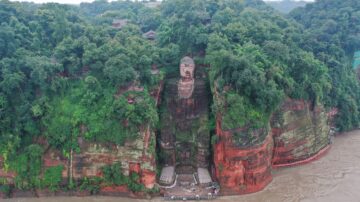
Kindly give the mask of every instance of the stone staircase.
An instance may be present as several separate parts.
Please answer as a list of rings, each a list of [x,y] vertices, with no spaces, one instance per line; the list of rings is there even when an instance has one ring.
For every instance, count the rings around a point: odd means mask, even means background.
[[[193,172],[196,170],[190,166],[181,166],[175,169],[180,173],[176,173],[176,179],[173,186],[168,186],[170,187],[165,188],[164,199],[167,200],[206,200],[215,199],[219,193],[220,189],[217,183],[213,182],[207,169],[205,168],[196,168],[197,172]]]

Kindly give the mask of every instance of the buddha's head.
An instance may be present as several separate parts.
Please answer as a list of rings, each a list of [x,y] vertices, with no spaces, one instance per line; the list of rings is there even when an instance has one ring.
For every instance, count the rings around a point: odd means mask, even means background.
[[[178,84],[178,93],[180,98],[190,98],[192,95],[194,88],[194,75],[195,65],[193,59],[189,57],[185,57],[181,60],[180,65],[180,72],[181,78]]]
[[[180,74],[183,79],[193,79],[194,77],[195,64],[192,58],[191,58],[187,56],[182,59],[181,58],[180,67]]]

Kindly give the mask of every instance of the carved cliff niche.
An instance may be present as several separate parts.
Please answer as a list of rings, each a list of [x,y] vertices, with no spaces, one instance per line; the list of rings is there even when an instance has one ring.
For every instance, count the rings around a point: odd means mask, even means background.
[[[188,165],[195,167],[208,167],[209,163],[210,149],[210,134],[207,127],[208,119],[208,90],[205,79],[202,77],[201,68],[196,73],[195,64],[192,58],[188,57],[184,57],[180,62],[179,68],[180,76],[173,78],[167,78],[164,88],[163,102],[161,108],[161,121],[162,125],[159,140],[160,150],[163,157],[163,163],[165,166]],[[197,73],[201,76],[196,76]]]

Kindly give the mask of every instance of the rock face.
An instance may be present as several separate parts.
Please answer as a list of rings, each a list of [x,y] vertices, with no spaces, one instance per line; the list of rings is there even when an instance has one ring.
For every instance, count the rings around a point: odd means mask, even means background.
[[[160,152],[163,160],[163,164],[174,166],[175,164],[190,165],[197,167],[208,167],[209,163],[210,149],[210,136],[208,128],[208,92],[206,82],[201,78],[197,78],[193,80],[194,84],[194,89],[188,98],[181,97],[184,93],[180,92],[181,88],[179,86],[182,80],[179,81],[177,78],[170,78],[165,83],[163,99],[161,110],[162,112],[160,116],[162,125],[159,140]]]
[[[208,167],[209,163],[210,135],[207,127],[208,119],[208,91],[205,80],[201,76],[201,69],[199,69],[196,77],[195,72],[195,65],[193,60],[188,57],[184,57],[180,63],[180,79],[174,78],[168,79],[165,85],[162,109],[161,120],[162,124],[160,136],[160,151],[163,157],[163,161],[164,166],[189,165],[196,167]]]
[[[128,142],[123,146],[117,146],[113,144],[102,144],[92,143],[81,140],[78,141],[82,151],[73,155],[72,173],[75,181],[86,177],[89,178],[98,176],[102,176],[102,167],[106,165],[111,165],[115,163],[120,163],[122,167],[122,172],[126,175],[133,173],[137,173],[140,177],[139,182],[149,189],[154,188],[156,181],[155,143],[155,134],[149,131],[143,133],[142,137],[132,142]],[[62,155],[58,150],[50,149],[43,155],[43,164],[44,170],[49,167],[61,165],[64,167],[62,174],[63,180],[66,181],[69,176],[70,169],[69,160]],[[119,196],[131,196],[132,192],[128,189],[126,185],[121,186],[101,187],[98,193],[102,195]],[[13,184],[16,173],[10,172],[6,172],[2,169],[0,169],[0,178],[6,179],[8,183]],[[13,193],[12,197],[16,197],[18,193]],[[1,165],[1,158],[0,160],[0,167]],[[32,194],[28,196],[33,196]]]
[[[330,129],[328,119],[328,115],[322,107],[318,106],[313,108],[310,103],[304,101],[287,99],[282,105],[278,111],[273,114],[271,121],[271,130],[266,137],[262,144],[250,145],[246,147],[240,147],[235,144],[236,133],[244,132],[244,128],[235,129],[227,131],[222,130],[221,125],[221,120],[218,119],[216,128],[217,142],[214,146],[214,155],[215,175],[221,187],[221,191],[223,195],[234,194],[244,194],[258,191],[264,188],[272,179],[271,172],[272,168],[276,167],[291,166],[308,162],[317,158],[324,154],[329,149],[329,133]]]
[[[243,129],[238,129],[230,131],[223,131],[221,128],[221,121],[217,120],[217,128],[216,132],[218,140],[214,147],[214,161],[216,173],[216,177],[221,187],[221,191],[223,195],[234,194],[244,194],[258,191],[264,188],[272,180],[271,171],[271,163],[273,148],[273,141],[270,133],[269,132],[262,144],[245,147],[239,147],[234,144],[233,137],[234,133],[238,130],[242,130]]]
[[[83,178],[89,178],[103,175],[102,168],[106,165],[111,165],[115,163],[120,163],[121,165],[123,174],[128,175],[132,173],[137,173],[140,177],[139,182],[149,189],[155,188],[156,180],[156,163],[155,159],[156,153],[156,138],[154,130],[149,127],[142,127],[137,139],[126,141],[124,145],[122,146],[110,143],[101,143],[89,142],[80,137],[78,139],[78,144],[80,148],[80,153],[74,152],[72,166],[70,166],[69,159],[63,156],[62,152],[49,147],[49,146],[46,140],[42,138],[36,141],[37,144],[41,144],[44,148],[48,148],[42,157],[44,170],[49,167],[61,165],[64,167],[62,174],[63,180],[66,181],[71,171],[74,180],[79,180]],[[100,194],[107,195],[120,195],[129,196],[131,193],[125,184],[124,186],[101,187]],[[0,178],[6,179],[9,184],[13,184],[17,173],[5,171],[2,158],[0,156]],[[151,95],[154,99],[156,104],[158,104],[160,100],[160,94],[162,90],[163,82],[160,82],[158,86],[151,91]],[[136,91],[139,89],[131,87],[123,91]]]
[[[163,100],[160,108],[161,126],[157,148],[162,165],[171,167],[171,173],[183,173],[183,177],[189,175],[185,171],[194,170],[190,174],[197,172],[206,185],[213,178],[217,180],[221,188],[221,193],[225,195],[236,194],[245,194],[261,190],[272,181],[271,168],[295,165],[308,162],[319,157],[328,150],[330,125],[328,116],[332,116],[337,113],[337,109],[327,113],[322,106],[313,106],[307,101],[287,99],[273,115],[269,123],[271,130],[262,128],[257,130],[244,128],[239,128],[228,130],[222,130],[221,117],[216,120],[216,141],[213,146],[213,162],[211,160],[210,132],[208,127],[209,107],[209,89],[206,82],[206,72],[200,68],[195,69],[194,62],[184,58],[180,67],[181,79],[175,78],[167,79],[163,92],[162,99],[160,99],[161,87],[152,93],[157,103]],[[120,162],[125,176],[135,171],[140,177],[140,182],[148,188],[153,188],[156,182],[156,144],[154,131],[148,128],[143,130],[138,139],[126,142],[125,146],[118,146],[111,144],[99,144],[87,142],[80,138],[78,142],[81,149],[81,153],[74,153],[72,174],[76,180],[85,177],[102,176],[102,166]],[[63,157],[60,152],[49,149],[43,157],[44,167],[64,165],[63,175],[64,179],[68,177],[69,171],[68,159]],[[107,187],[102,189],[100,193],[107,194],[128,193],[126,186],[120,187]],[[17,173],[5,172],[0,156],[0,177],[12,182]],[[245,144],[239,144],[239,133],[243,139],[248,136],[259,137],[257,141],[240,141]],[[211,178],[207,171],[212,162],[214,166]],[[171,174],[169,185],[174,180]],[[178,189],[173,189],[178,193]],[[190,176],[193,181],[193,175]]]
[[[184,164],[191,164],[195,165],[199,163],[204,166],[208,164],[209,148],[210,136],[207,128],[208,116],[207,111],[208,103],[206,99],[202,99],[207,94],[204,94],[205,87],[205,82],[196,80],[195,87],[193,95],[189,98],[185,99],[178,99],[176,89],[177,85],[176,80],[170,79],[165,87],[167,97],[164,102],[167,106],[168,113],[162,115],[163,120],[162,121],[163,126],[161,130],[161,148],[167,155],[165,164],[173,165],[177,162],[181,162]]]
[[[162,189],[165,199],[179,199],[183,200],[206,199],[212,198],[216,196],[218,192],[213,186],[213,182],[209,170],[211,162],[210,157],[210,133],[208,125],[209,107],[209,90],[207,85],[206,74],[204,68],[197,68],[195,73],[195,68],[194,61],[188,57],[184,57],[180,63],[180,80],[178,75],[174,75],[174,78],[168,78],[165,84],[162,105],[160,110],[161,124],[161,130],[158,139],[160,162],[163,167],[158,184],[164,185]]]
[[[287,99],[278,111],[274,113],[271,122],[273,138],[274,138],[274,153],[272,163],[276,167],[299,164],[316,155],[320,152],[320,154],[329,147],[329,134],[330,128],[325,110],[320,106],[312,107],[309,103],[304,101]]]
[[[142,137],[144,137],[131,142],[127,142],[124,146],[118,146],[110,144],[109,145],[92,143],[81,141],[80,145],[81,149],[81,153],[74,153],[73,162],[73,177],[76,179],[80,179],[84,177],[93,177],[102,175],[102,166],[109,165],[119,162],[121,163],[123,173],[127,175],[132,172],[139,174],[140,178],[140,182],[148,188],[153,188],[156,181],[156,176],[155,169],[156,171],[155,156],[155,147],[150,146],[150,141],[154,142],[155,134],[145,134],[151,132],[145,132]],[[62,157],[58,151],[50,150],[44,155],[44,167],[60,165],[64,165],[63,175],[64,179],[68,177],[68,160]]]

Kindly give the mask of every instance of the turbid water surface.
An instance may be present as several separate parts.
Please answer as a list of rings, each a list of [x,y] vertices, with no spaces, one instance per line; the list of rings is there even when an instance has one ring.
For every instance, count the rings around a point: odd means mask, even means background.
[[[273,182],[262,191],[257,193],[247,195],[222,197],[212,201],[227,202],[233,201],[246,202],[311,202],[360,202],[360,130],[357,130],[337,136],[333,145],[328,154],[319,160],[305,165],[291,168],[287,168],[276,170],[273,174],[274,178]],[[2,200],[5,202],[145,202],[150,200],[141,200],[115,197],[56,197],[52,198],[17,198]],[[151,200],[155,202],[164,200],[161,198],[156,198]]]

